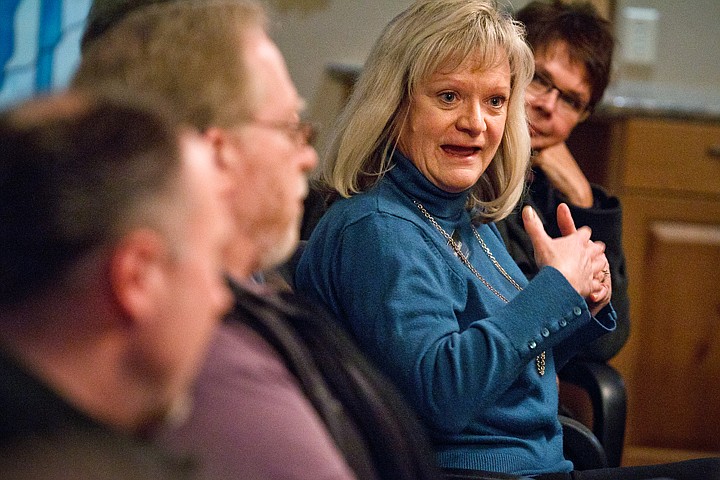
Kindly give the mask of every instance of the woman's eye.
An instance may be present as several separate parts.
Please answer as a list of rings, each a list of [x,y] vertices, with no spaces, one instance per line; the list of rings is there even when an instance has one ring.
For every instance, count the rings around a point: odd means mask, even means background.
[[[455,101],[457,97],[455,93],[453,92],[444,92],[440,94],[440,99],[445,103],[451,103]]]
[[[495,96],[497,97],[492,97],[490,100],[490,105],[494,107],[500,108],[501,107],[505,104],[506,100],[506,98],[502,96]]]

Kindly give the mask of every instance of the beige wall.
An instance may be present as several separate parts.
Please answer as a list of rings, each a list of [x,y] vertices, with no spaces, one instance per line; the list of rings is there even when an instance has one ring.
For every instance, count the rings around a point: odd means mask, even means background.
[[[331,62],[341,62],[362,65],[373,43],[389,20],[412,3],[412,0],[297,0],[293,1],[269,1],[274,22],[271,28],[272,35],[286,58],[288,67],[301,95],[313,106],[316,102],[322,105],[324,93],[319,89],[324,80],[325,66]]]
[[[720,0],[690,0],[686,1],[668,0],[617,0],[616,11],[616,18],[619,22],[623,7],[647,7],[656,9],[659,13],[658,44],[658,62],[644,72],[625,72],[620,64],[618,80],[641,80],[655,84],[706,89],[713,89],[720,92]]]

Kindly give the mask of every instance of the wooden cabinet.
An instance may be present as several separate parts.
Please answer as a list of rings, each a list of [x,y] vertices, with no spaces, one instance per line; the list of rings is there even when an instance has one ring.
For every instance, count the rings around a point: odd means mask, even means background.
[[[626,440],[626,456],[638,450],[654,451],[658,461],[683,457],[681,451],[720,452],[720,152],[720,123],[652,118],[625,118],[607,123],[605,132],[609,141],[607,169],[599,173],[610,190],[620,197],[624,207],[623,232],[628,267],[632,330],[628,343],[611,363],[624,375],[628,390],[628,410]]]

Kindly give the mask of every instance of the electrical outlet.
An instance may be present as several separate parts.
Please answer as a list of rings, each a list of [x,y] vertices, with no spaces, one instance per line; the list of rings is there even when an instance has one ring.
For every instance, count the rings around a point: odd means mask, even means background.
[[[620,38],[624,63],[649,66],[655,63],[657,59],[657,49],[658,33],[659,13],[656,9],[650,8],[627,7],[622,10],[622,33]]]

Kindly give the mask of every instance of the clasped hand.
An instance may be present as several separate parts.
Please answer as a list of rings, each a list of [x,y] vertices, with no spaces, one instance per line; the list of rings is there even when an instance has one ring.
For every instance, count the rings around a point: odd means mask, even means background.
[[[606,257],[604,243],[591,241],[591,229],[587,227],[576,228],[568,206],[563,203],[558,206],[557,213],[558,226],[562,236],[557,238],[551,238],[546,232],[540,219],[531,207],[527,206],[522,211],[524,226],[532,242],[538,267],[551,266],[559,270],[576,291],[585,298],[592,314],[595,315],[611,301],[611,280],[608,261]]]

